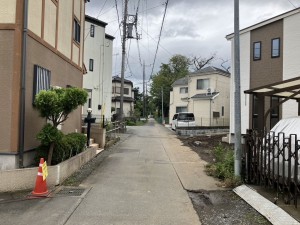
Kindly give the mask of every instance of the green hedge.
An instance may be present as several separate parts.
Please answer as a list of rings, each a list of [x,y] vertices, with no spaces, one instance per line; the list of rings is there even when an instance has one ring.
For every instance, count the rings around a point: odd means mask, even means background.
[[[85,135],[84,134],[76,133],[70,133],[66,135],[63,135],[61,139],[57,141],[57,144],[55,145],[53,154],[52,159],[52,165],[55,165],[68,159],[82,152],[85,148],[86,141],[87,139]],[[49,145],[41,144],[37,149],[35,158],[35,162],[38,163],[40,158],[44,158],[47,160]]]

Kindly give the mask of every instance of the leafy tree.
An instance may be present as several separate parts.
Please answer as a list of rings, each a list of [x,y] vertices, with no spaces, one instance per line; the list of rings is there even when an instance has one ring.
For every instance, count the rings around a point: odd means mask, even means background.
[[[155,75],[152,78],[151,88],[150,93],[153,99],[153,102],[158,110],[161,112],[162,98],[162,93],[163,95],[163,101],[164,115],[167,116],[169,111],[169,107],[170,91],[172,90],[172,86],[173,82],[185,76],[189,73],[190,60],[186,57],[181,55],[175,55],[170,59],[168,64],[162,64],[160,67],[160,71]]]
[[[48,164],[51,165],[52,158],[54,147],[57,142],[61,136],[61,133],[58,131],[57,126],[67,120],[70,113],[76,109],[81,105],[84,105],[87,100],[88,95],[86,91],[82,89],[73,87],[71,88],[51,89],[47,91],[43,90],[36,96],[35,101],[35,107],[39,112],[41,117],[43,117],[52,122],[52,125],[47,124],[37,136],[42,142],[48,142],[50,145],[48,153]]]

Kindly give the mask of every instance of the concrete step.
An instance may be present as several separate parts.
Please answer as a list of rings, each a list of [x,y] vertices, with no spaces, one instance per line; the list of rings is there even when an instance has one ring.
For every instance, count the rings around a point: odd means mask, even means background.
[[[99,148],[99,144],[95,143],[91,144],[90,143],[89,147],[97,148],[98,149]]]
[[[95,143],[93,138],[90,138],[90,144],[94,144]]]

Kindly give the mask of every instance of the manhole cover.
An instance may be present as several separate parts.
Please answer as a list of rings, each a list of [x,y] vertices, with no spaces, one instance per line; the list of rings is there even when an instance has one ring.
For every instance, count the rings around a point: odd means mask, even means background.
[[[64,187],[56,193],[56,195],[69,196],[80,196],[84,193],[85,189],[81,188],[74,188]]]

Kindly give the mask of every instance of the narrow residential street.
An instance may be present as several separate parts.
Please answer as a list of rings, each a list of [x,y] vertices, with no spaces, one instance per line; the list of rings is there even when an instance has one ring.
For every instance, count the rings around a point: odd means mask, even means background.
[[[132,134],[125,141],[119,144],[115,153],[110,155],[104,162],[102,166],[98,167],[94,172],[82,185],[88,187],[93,187],[88,194],[66,223],[67,225],[80,224],[160,224],[196,225],[200,223],[187,192],[183,189],[182,185],[170,160],[170,156],[164,146],[163,139],[168,138],[168,131],[152,121],[147,126],[135,127],[128,131]]]
[[[116,145],[114,151],[106,157],[101,164],[79,187],[82,193],[75,196],[76,188],[64,194],[59,191],[62,187],[54,191],[51,198],[43,199],[19,200],[0,203],[0,225],[25,224],[65,224],[69,225],[100,224],[126,224],[130,225],[139,224],[163,224],[194,225],[201,224],[187,192],[183,185],[191,187],[196,184],[194,180],[189,180],[189,171],[193,174],[191,168],[193,161],[187,162],[188,158],[181,161],[176,160],[183,155],[176,154],[174,147],[180,142],[172,144],[172,139],[177,140],[173,132],[152,121],[145,126],[137,127],[130,127],[126,138]],[[178,177],[186,175],[183,180]],[[204,182],[206,186],[210,182]]]

